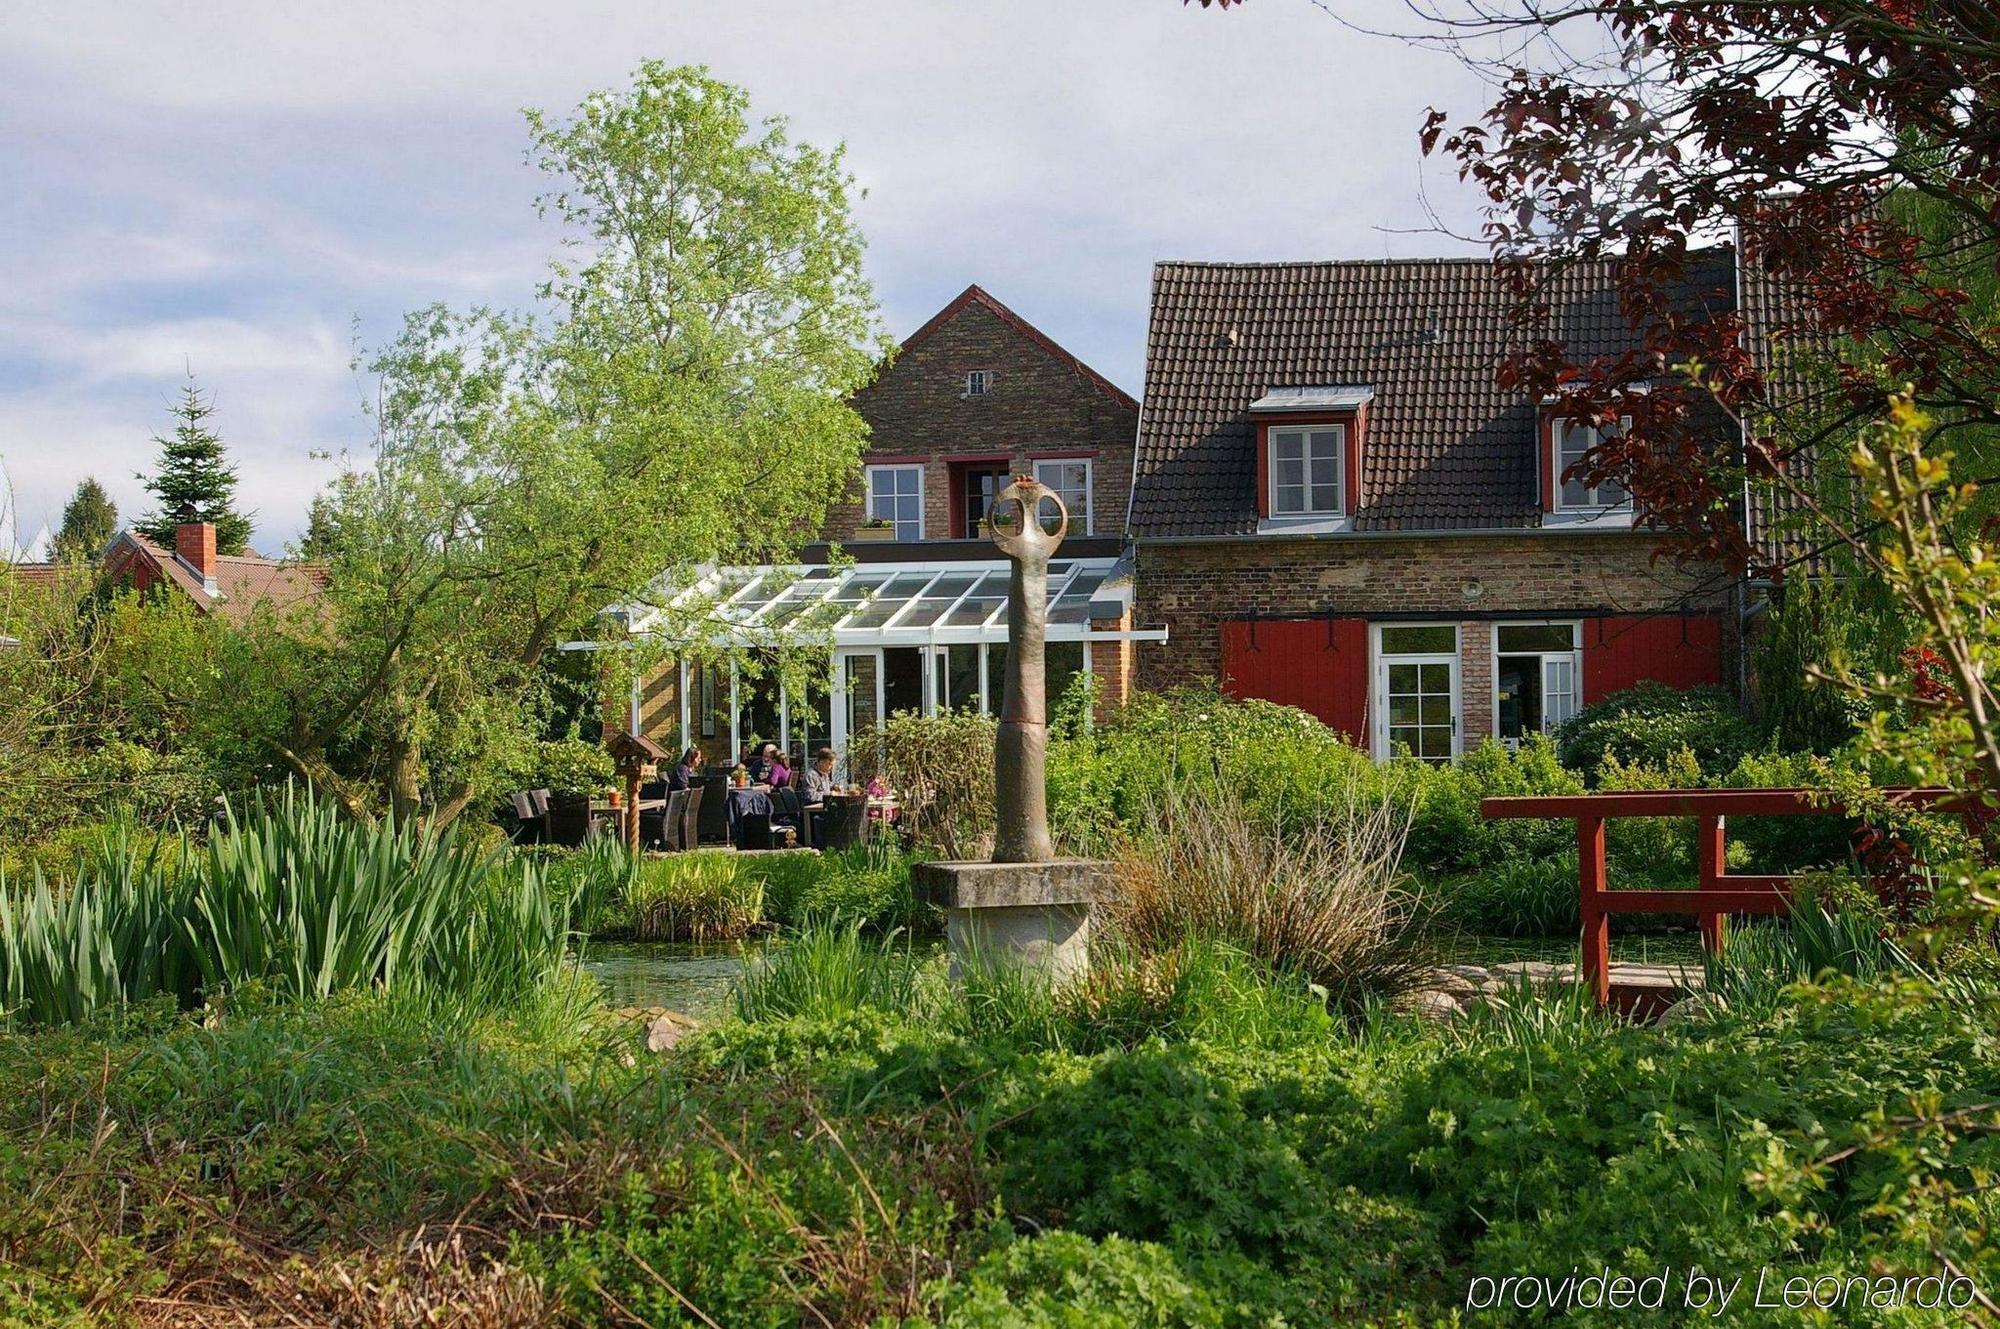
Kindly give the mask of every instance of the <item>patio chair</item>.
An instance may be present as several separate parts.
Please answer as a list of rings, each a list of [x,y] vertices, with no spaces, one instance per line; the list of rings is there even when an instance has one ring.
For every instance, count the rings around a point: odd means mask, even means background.
[[[668,851],[681,851],[694,847],[685,837],[687,807],[691,798],[691,791],[683,789],[668,791],[662,819],[662,839]]]
[[[819,825],[819,848],[829,852],[849,848],[861,842],[865,829],[867,806],[865,797],[829,796],[825,801]]]
[[[547,834],[549,843],[569,847],[581,847],[584,843],[590,831],[590,808],[588,795],[565,794],[551,797],[547,817]]]
[[[685,797],[679,824],[679,846],[685,850],[693,850],[699,846],[699,822],[707,791],[701,783],[696,783],[683,792]]]
[[[698,820],[698,842],[724,842],[729,840],[728,811],[726,795],[726,780],[720,776],[704,776],[694,783],[703,791]]]
[[[774,832],[772,815],[765,813],[744,813],[739,820],[739,829],[741,837],[741,848],[747,850],[769,850],[779,846]]]
[[[665,794],[665,806],[642,811],[640,815],[640,839],[648,846],[674,851],[681,849],[681,819],[687,796],[686,791],[670,791]]]
[[[546,838],[546,809],[537,809],[533,795],[525,790],[508,794],[509,802],[517,824],[512,837],[516,843],[538,843]]]
[[[773,790],[771,795],[773,806],[772,821],[775,827],[790,826],[797,832],[800,842],[805,843],[807,834],[804,806],[797,792],[789,787]]]

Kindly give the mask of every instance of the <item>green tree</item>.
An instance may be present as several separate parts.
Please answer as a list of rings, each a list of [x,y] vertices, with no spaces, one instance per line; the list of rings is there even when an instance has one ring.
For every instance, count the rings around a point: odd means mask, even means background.
[[[227,460],[224,444],[209,423],[214,407],[190,375],[179,400],[170,410],[176,425],[170,437],[154,436],[161,450],[154,475],[139,477],[157,500],[157,507],[134,525],[142,535],[171,547],[178,524],[207,521],[216,527],[218,553],[239,554],[245,550],[252,529],[249,517],[237,512],[233,505],[238,476]]]
[[[414,314],[371,366],[381,377],[374,456],[328,491],[331,583],[315,625],[326,653],[314,696],[266,739],[287,765],[362,812],[384,800],[397,814],[447,822],[517,764],[547,702],[543,661],[563,640],[593,632],[607,605],[685,630],[700,609],[668,597],[700,565],[787,557],[815,530],[858,463],[866,428],[845,401],[888,350],[864,276],[842,152],[791,141],[781,120],[752,123],[745,94],[697,69],[645,64],[628,90],[592,94],[567,121],[530,112],[531,160],[554,182],[540,207],[563,222],[568,237],[531,314],[430,309]]]
[[[337,528],[338,516],[331,494],[323,493],[315,496],[309,507],[307,527],[297,547],[297,554],[304,559],[322,561],[330,559],[335,551],[338,534]]]
[[[87,477],[79,483],[63,511],[61,526],[56,538],[56,559],[63,562],[78,562],[94,559],[117,532],[117,508],[104,488],[94,477]]]

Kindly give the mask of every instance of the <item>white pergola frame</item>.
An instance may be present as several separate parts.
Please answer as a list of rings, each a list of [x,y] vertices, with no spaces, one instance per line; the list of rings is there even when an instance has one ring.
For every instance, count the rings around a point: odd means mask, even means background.
[[[782,629],[770,616],[783,605],[788,623],[820,606],[850,605],[831,625],[813,628],[810,635],[833,648],[834,666],[828,688],[829,724],[837,747],[844,737],[847,694],[844,658],[885,649],[922,648],[923,707],[930,714],[937,694],[931,675],[936,647],[1005,645],[1009,639],[1006,594],[1011,565],[1003,559],[943,562],[876,562],[835,567],[823,564],[711,568],[653,612],[628,612],[629,630],[636,636],[653,635],[674,612],[711,599],[717,624],[701,635],[705,642],[729,650],[775,645]],[[1092,669],[1090,642],[1166,641],[1166,629],[1092,629],[1087,606],[1079,619],[1071,612],[1077,594],[1095,593],[1117,562],[1109,558],[1056,559],[1051,566],[1048,605],[1074,621],[1048,623],[1046,638],[1050,643],[1083,642],[1083,669]],[[681,745],[693,742],[692,673],[686,654],[679,654],[677,690]],[[739,752],[743,741],[740,672],[730,663],[730,752]],[[969,605],[991,601],[993,606],[974,623],[949,623]],[[779,687],[780,734],[791,737],[789,690]],[[861,617],[880,617],[884,589],[892,586],[897,603],[879,623],[862,624]],[[980,696],[992,699],[987,652],[980,651]],[[910,624],[924,604],[936,608],[925,623]],[[639,682],[633,681],[632,721],[637,724]]]

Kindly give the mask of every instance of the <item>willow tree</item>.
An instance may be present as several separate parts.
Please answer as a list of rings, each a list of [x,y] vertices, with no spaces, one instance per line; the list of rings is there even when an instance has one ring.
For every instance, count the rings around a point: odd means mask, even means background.
[[[380,382],[373,456],[341,479],[327,497],[334,542],[325,607],[312,626],[324,655],[324,685],[269,742],[287,764],[362,812],[384,794],[395,813],[448,821],[478,795],[530,731],[530,706],[545,657],[611,606],[646,602],[677,569],[786,556],[815,531],[858,463],[866,428],[846,402],[887,349],[867,282],[843,153],[793,141],[782,120],[752,121],[745,94],[700,70],[646,63],[627,89],[590,95],[567,119],[529,112],[530,160],[551,182],[538,206],[562,224],[565,240],[529,312],[421,310],[372,361]]]

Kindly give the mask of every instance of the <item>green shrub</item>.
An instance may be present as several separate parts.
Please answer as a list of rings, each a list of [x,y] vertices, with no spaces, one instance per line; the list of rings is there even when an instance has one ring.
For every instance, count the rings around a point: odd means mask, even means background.
[[[936,931],[939,920],[934,917],[935,911],[916,901],[912,879],[912,863],[888,836],[872,838],[867,843],[825,855],[816,874],[800,886],[791,905],[791,918],[797,922],[856,923],[870,930],[886,932],[902,929],[918,932]]]
[[[850,738],[848,767],[860,781],[879,774],[898,792],[900,825],[920,845],[950,859],[983,858],[990,850],[993,836],[995,719],[970,710],[928,716],[902,711]]]
[[[572,736],[554,740],[538,741],[533,746],[530,765],[513,776],[524,789],[546,789],[560,795],[588,795],[604,789],[614,781],[616,769],[608,750],[602,744]]]
[[[1548,741],[1535,736],[1513,753],[1497,742],[1485,742],[1455,765],[1434,765],[1407,759],[1378,764],[1306,712],[1261,701],[1236,701],[1209,690],[1185,689],[1140,695],[1107,722],[1052,743],[1047,776],[1052,828],[1064,845],[1082,853],[1109,855],[1121,838],[1146,834],[1161,802],[1188,788],[1221,788],[1259,820],[1301,834],[1357,796],[1414,808],[1403,861],[1422,876],[1446,874],[1520,855],[1550,852],[1568,842],[1568,823],[1552,821],[1486,821],[1478,812],[1481,797],[1573,793],[1583,789],[1579,779],[1561,765]]]
[[[1055,1231],[1033,1239],[1010,1241],[983,1257],[960,1281],[942,1286],[942,1323],[946,1329],[1220,1329],[1231,1322],[1214,1296],[1184,1273],[1172,1252],[1154,1243],[1129,1241],[1112,1234],[1097,1242],[1072,1232]]]
[[[1231,1252],[1272,1264],[1303,1257],[1309,1244],[1329,1237],[1329,1189],[1306,1160],[1290,1128],[1301,1111],[1342,1111],[1341,1095],[1322,1098],[1302,1082],[1265,1083],[1241,1062],[1198,1045],[1150,1046],[1080,1062],[1053,1064],[1046,1078],[1029,1080],[1015,1120],[998,1134],[1007,1200],[1039,1221],[1099,1236],[1113,1233],[1201,1252]]]
[[[1509,858],[1442,885],[1436,892],[1436,902],[1444,919],[1470,932],[1516,937],[1575,936],[1580,926],[1580,888],[1576,850],[1572,848],[1545,856]]]
[[[1559,727],[1556,740],[1563,764],[1575,771],[1595,772],[1608,754],[1624,762],[1659,767],[1682,748],[1691,752],[1704,775],[1722,776],[1757,745],[1757,734],[1726,690],[1709,686],[1680,690],[1650,680],[1589,705]]]
[[[1740,846],[1740,856],[1732,853],[1732,861],[1755,873],[1790,873],[1805,869],[1836,866],[1848,862],[1854,825],[1850,817],[1834,815],[1778,817],[1729,817],[1725,827],[1733,850]],[[1826,788],[1832,781],[1832,768],[1824,761],[1807,754],[1755,752],[1745,755],[1733,770],[1715,783],[1722,788]]]
[[[1427,874],[1442,874],[1498,864],[1513,859],[1544,856],[1574,845],[1573,823],[1566,820],[1488,820],[1480,814],[1480,800],[1490,797],[1565,795],[1584,792],[1583,780],[1560,763],[1551,741],[1534,734],[1513,751],[1489,738],[1454,764],[1435,766],[1412,762],[1400,764],[1413,768],[1400,773],[1416,787],[1416,807],[1408,837],[1406,858],[1412,867]]]
[[[1619,817],[1605,822],[1607,851],[1612,870],[1622,879],[1635,878],[1662,886],[1694,886],[1696,825],[1694,818],[1646,817]],[[1707,783],[1691,751],[1684,748],[1669,753],[1663,762],[1655,764],[1636,759],[1622,760],[1616,753],[1607,753],[1597,771],[1597,790],[1604,792],[1702,788]]]

